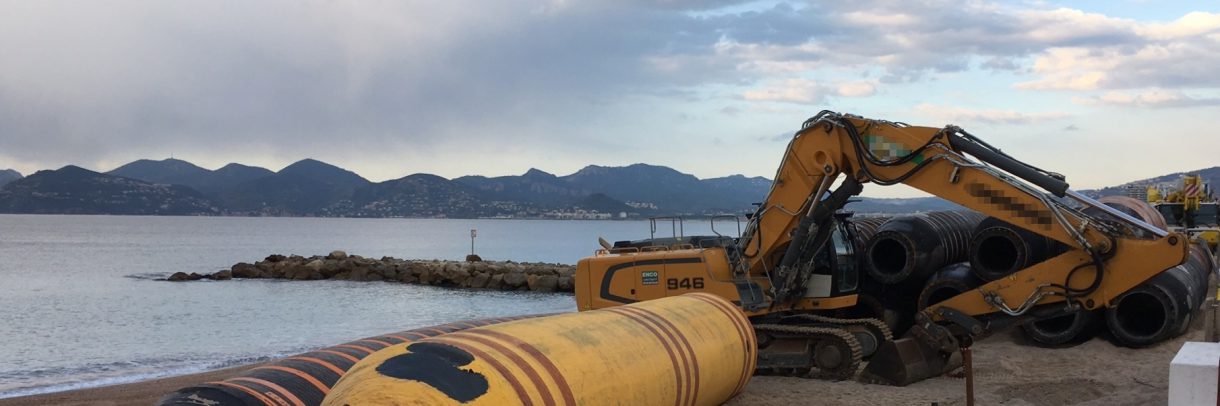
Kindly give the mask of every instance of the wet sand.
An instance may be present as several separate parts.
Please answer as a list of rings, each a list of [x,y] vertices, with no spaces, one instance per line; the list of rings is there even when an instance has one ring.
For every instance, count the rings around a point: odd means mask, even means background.
[[[147,381],[109,386],[14,398],[0,399],[0,406],[104,406],[153,405],[164,396],[180,388],[206,382],[222,380],[236,375],[260,364],[252,364],[194,374],[163,378]]]
[[[1198,325],[1188,334],[1152,347],[1137,350],[1119,347],[1100,337],[1070,348],[1046,349],[1032,346],[1016,331],[1005,332],[978,343],[974,346],[976,402],[983,405],[1035,406],[1068,405],[1158,405],[1167,403],[1169,363],[1183,342],[1203,338]],[[753,378],[743,394],[727,404],[732,405],[776,405],[815,404],[833,406],[894,405],[964,405],[964,380],[946,377],[930,379],[902,388],[846,382],[830,382],[805,379],[762,376]],[[249,365],[202,373],[128,384],[0,400],[0,406],[31,405],[150,405],[174,390],[199,383],[225,379],[253,367]]]

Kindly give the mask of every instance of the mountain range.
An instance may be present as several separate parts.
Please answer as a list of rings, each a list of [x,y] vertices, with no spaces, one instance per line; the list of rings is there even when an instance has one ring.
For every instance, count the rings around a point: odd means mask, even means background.
[[[744,212],[767,194],[771,181],[765,178],[738,175],[704,180],[666,167],[640,164],[621,167],[589,166],[564,177],[533,169],[519,176],[467,176],[451,179],[429,174],[416,174],[382,182],[372,182],[353,172],[313,159],[304,159],[275,172],[266,169],[233,163],[212,171],[179,159],[138,160],[101,174],[74,166],[38,172],[22,179],[14,171],[10,184],[0,187],[0,213],[74,213],[376,217],[521,217],[597,218],[667,214],[699,215]]]
[[[26,177],[12,170],[0,171],[0,213],[63,213],[88,214],[301,216],[358,217],[411,217],[610,218],[657,215],[705,215],[748,212],[765,197],[772,183],[768,178],[737,175],[703,180],[667,167],[641,164],[618,167],[591,165],[563,177],[533,168],[518,176],[465,176],[451,179],[429,174],[416,174],[381,182],[372,182],[351,171],[313,159],[304,159],[277,171],[234,163],[212,170],[173,158],[162,160],[137,160],[102,174],[75,166],[39,171]],[[858,198],[847,207],[856,212],[891,213],[957,209],[957,205],[935,197],[899,199]],[[1138,181],[1131,184],[1169,183],[1179,179],[1179,173]],[[1220,167],[1194,171],[1209,181],[1220,180]],[[1084,192],[1094,195],[1122,194],[1125,185]]]

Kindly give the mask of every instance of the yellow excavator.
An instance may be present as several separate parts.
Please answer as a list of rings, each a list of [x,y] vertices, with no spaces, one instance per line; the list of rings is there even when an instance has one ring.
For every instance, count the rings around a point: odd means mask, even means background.
[[[753,213],[740,237],[643,241],[616,246],[602,242],[604,249],[578,262],[575,290],[578,310],[585,311],[694,292],[714,293],[736,303],[750,317],[759,340],[758,372],[831,379],[853,379],[862,363],[867,362],[860,380],[901,386],[947,372],[960,349],[993,332],[1031,320],[1112,306],[1116,298],[1162,271],[1185,262],[1189,242],[1184,235],[1163,230],[1069,189],[1064,176],[1023,163],[958,127],[933,128],[824,111],[804,122],[789,144],[765,201]],[[867,183],[882,185],[905,184],[1070,246],[1067,252],[919,311],[915,325],[897,340],[880,320],[835,318],[836,311],[855,307],[860,283],[852,232],[840,210]]]

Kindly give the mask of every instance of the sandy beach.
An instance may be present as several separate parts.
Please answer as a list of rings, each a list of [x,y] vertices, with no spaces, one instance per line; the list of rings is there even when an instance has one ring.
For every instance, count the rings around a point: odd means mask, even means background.
[[[974,350],[976,377],[976,400],[978,404],[1022,406],[1083,405],[1157,405],[1167,401],[1169,363],[1183,342],[1202,338],[1201,332],[1196,325],[1188,334],[1152,347],[1137,350],[1115,346],[1104,338],[1097,338],[1071,348],[1049,349],[1030,346],[1018,331],[1003,332],[975,345]],[[846,382],[831,382],[806,379],[760,376],[754,378],[743,394],[731,401],[729,405],[771,405],[816,404],[832,406],[896,405],[964,405],[964,380],[947,377],[931,379],[902,388]],[[185,386],[228,378],[254,366],[248,365],[202,373],[127,384],[0,400],[0,406],[35,405],[63,405],[67,406],[150,405],[168,393]]]

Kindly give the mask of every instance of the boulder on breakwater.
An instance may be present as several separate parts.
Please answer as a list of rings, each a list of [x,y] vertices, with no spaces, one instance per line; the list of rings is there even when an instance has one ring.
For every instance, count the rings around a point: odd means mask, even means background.
[[[347,254],[342,251],[334,251],[328,255],[307,257],[274,254],[252,264],[243,262],[233,265],[230,269],[203,275],[178,272],[166,279],[172,281],[243,279],[334,280],[383,281],[450,287],[501,290],[519,290],[541,292],[573,292],[574,265],[504,261],[475,261],[409,260],[387,257],[376,259]]]

